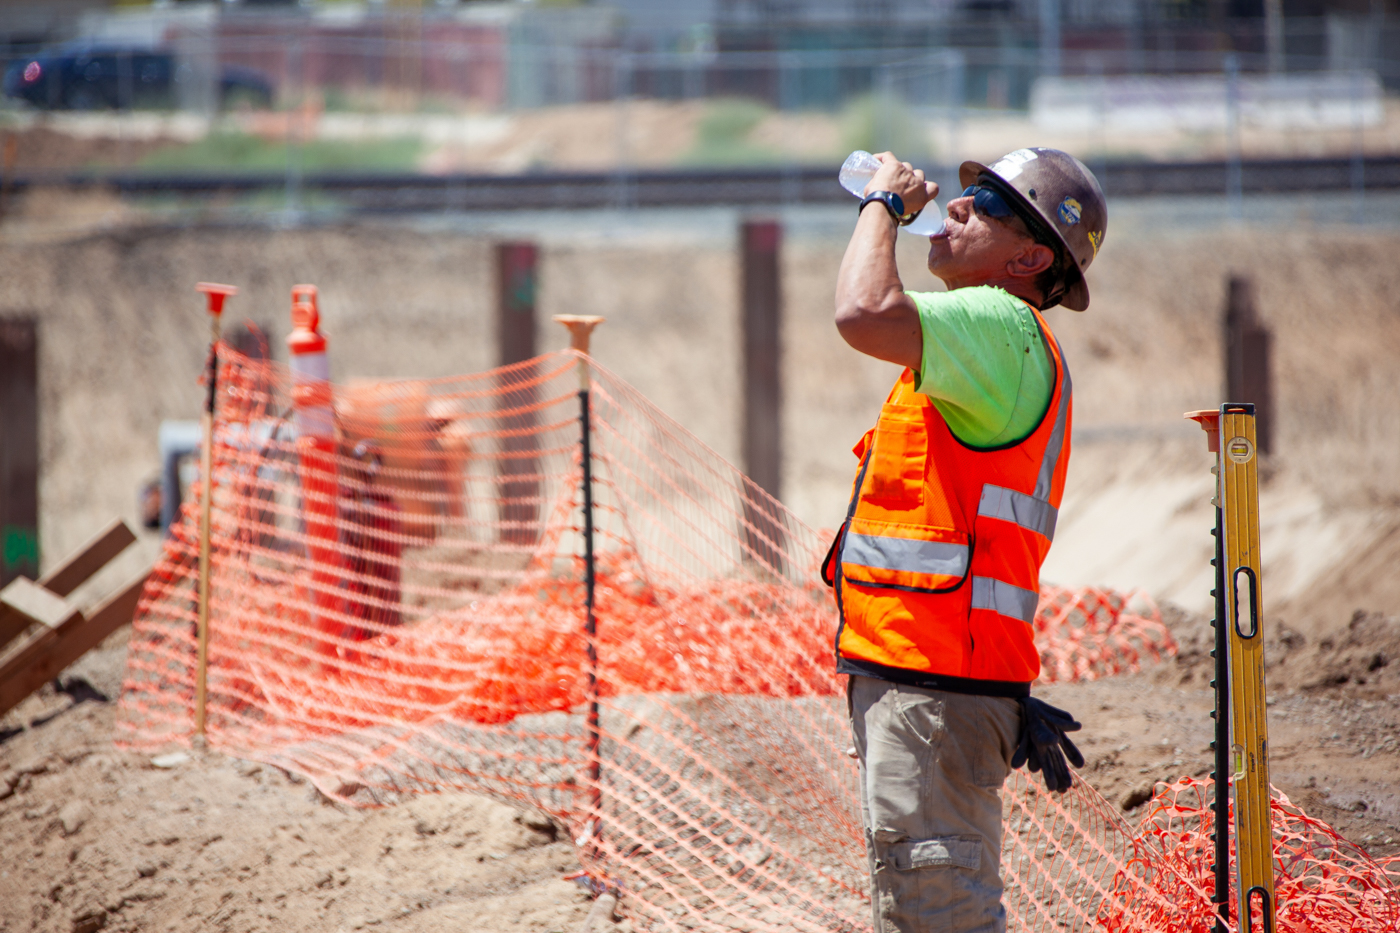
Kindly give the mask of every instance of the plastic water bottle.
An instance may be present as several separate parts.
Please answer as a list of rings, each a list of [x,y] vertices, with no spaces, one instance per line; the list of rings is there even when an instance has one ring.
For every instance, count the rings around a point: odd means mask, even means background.
[[[865,150],[856,150],[849,155],[841,167],[838,178],[842,187],[857,197],[863,197],[865,187],[882,164],[875,156]],[[932,236],[943,232],[945,228],[944,220],[936,204],[931,199],[912,223],[902,228],[912,234],[922,236]]]

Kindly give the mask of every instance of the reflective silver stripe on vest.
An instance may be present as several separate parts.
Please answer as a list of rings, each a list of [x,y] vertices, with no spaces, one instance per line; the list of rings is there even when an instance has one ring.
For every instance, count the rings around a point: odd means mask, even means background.
[[[1059,358],[1059,367],[1063,375],[1063,384],[1060,388],[1060,395],[1054,425],[1044,453],[1036,485],[1033,494],[1034,498],[1048,501],[1050,498],[1054,474],[1059,462],[1066,431],[1072,386],[1070,372],[1058,340],[1041,328],[1042,337],[1055,341],[1056,354]]]
[[[877,568],[914,573],[937,574],[962,577],[967,569],[968,547],[963,544],[857,534],[848,532],[843,546],[842,557],[843,562]]]
[[[1058,510],[1048,502],[1007,488],[988,484],[983,486],[978,515],[1008,521],[1042,535],[1048,539],[1053,539]]]
[[[973,576],[972,582],[971,606],[975,609],[984,609],[1029,623],[1033,622],[1039,599],[1038,593],[993,578]]]
[[[1055,473],[1062,453],[1072,390],[1071,376],[1057,340],[1036,321],[1042,337],[1047,344],[1054,339],[1062,378],[1054,423],[1043,454],[1034,490],[1031,495],[989,484],[983,486],[978,512],[978,516],[985,516],[1011,522],[1053,540],[1058,512],[1049,502]]]

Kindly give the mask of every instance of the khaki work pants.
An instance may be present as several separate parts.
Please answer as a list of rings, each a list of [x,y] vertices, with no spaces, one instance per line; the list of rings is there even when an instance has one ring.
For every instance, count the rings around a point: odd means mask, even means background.
[[[1004,933],[1006,923],[999,869],[1002,823],[1000,790],[1007,776],[1020,724],[1020,706],[1014,699],[972,696],[901,685],[869,677],[850,677],[848,700],[854,742],[860,763],[861,802],[870,866],[874,933]]]

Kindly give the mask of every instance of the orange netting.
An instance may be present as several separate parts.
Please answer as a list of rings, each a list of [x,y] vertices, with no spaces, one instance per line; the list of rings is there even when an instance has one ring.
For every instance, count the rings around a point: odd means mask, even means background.
[[[216,749],[305,774],[329,797],[359,805],[388,804],[406,794],[464,789],[539,808],[567,825],[590,877],[620,889],[622,908],[645,930],[869,930],[865,856],[843,690],[833,662],[834,611],[816,570],[826,542],[610,372],[593,363],[590,405],[596,560],[596,638],[586,635],[578,355],[568,351],[470,377],[333,386],[334,438],[299,437],[288,372],[222,348],[214,456],[207,738]],[[1182,872],[1084,782],[1059,798],[1017,771],[1007,783],[1004,865],[1011,930],[1089,930],[1127,903],[1175,931],[1210,906],[1196,873]],[[191,740],[193,724],[198,521],[188,506],[169,538],[137,612],[119,723],[123,743],[137,748]],[[1131,670],[1176,648],[1151,603],[1107,591],[1046,588],[1035,624],[1047,680],[1076,680]]]
[[[1280,933],[1331,933],[1392,933],[1400,928],[1400,893],[1394,881],[1400,870],[1400,857],[1377,862],[1322,821],[1312,818],[1275,788],[1271,800],[1274,849],[1276,921]],[[1211,782],[1184,778],[1173,784],[1160,784],[1146,811],[1135,839],[1151,856],[1150,866],[1137,859],[1128,870],[1114,879],[1115,889],[1127,896],[1105,900],[1099,920],[1110,933],[1184,933],[1210,930],[1213,920],[1211,905],[1201,900],[1200,892],[1213,889],[1212,875],[1214,814],[1211,805]],[[1148,877],[1155,897],[1182,903],[1184,909],[1169,919],[1138,909],[1142,879]],[[1238,927],[1238,902],[1230,903],[1230,927]],[[1256,901],[1253,929],[1263,930]],[[1230,856],[1233,869],[1236,854],[1232,843]]]

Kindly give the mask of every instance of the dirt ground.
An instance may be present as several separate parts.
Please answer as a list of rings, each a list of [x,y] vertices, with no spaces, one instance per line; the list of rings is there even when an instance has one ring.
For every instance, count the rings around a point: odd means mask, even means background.
[[[566,876],[580,867],[572,846],[547,819],[468,794],[429,796],[383,810],[348,810],[331,804],[299,776],[210,752],[166,759],[125,753],[112,748],[114,704],[99,697],[117,691],[124,661],[124,629],[67,675],[68,694],[46,686],[0,722],[0,881],[0,931],[351,930],[380,927],[408,930],[575,931],[590,909],[591,896]],[[630,930],[629,923],[595,925],[596,930]]]
[[[113,749],[113,721],[125,650],[123,630],[49,686],[0,721],[0,931],[303,930],[525,931],[575,933],[588,918],[591,896],[569,876],[580,869],[572,846],[545,817],[466,794],[425,795],[383,810],[356,810],[333,804],[295,774],[209,752],[150,757]],[[1362,611],[1337,631],[1315,639],[1278,624],[1269,643],[1272,780],[1287,796],[1377,857],[1400,855],[1400,790],[1393,781],[1400,741],[1400,619]],[[1168,607],[1165,615],[1182,649],[1177,657],[1138,674],[1037,690],[1083,719],[1084,779],[1134,820],[1156,782],[1209,774],[1211,760],[1210,629],[1206,619]],[[630,920],[594,917],[594,931],[630,931]]]

